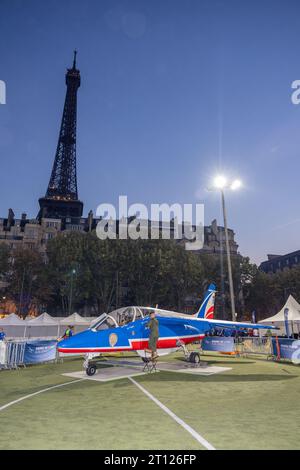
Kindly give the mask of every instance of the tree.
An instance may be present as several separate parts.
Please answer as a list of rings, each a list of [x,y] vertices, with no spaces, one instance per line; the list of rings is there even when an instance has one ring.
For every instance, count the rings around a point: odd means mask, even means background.
[[[138,305],[160,305],[158,307],[183,311],[187,297],[200,298],[210,282],[214,282],[217,287],[216,307],[218,318],[230,318],[230,304],[227,265],[225,258],[222,264],[220,256],[186,251],[183,245],[173,240],[130,240],[99,240],[95,233],[64,232],[47,243],[48,264],[41,270],[34,268],[35,264],[19,260],[15,268],[14,290],[16,299],[21,290],[22,280],[22,265],[26,264],[26,277],[22,291],[34,292],[36,301],[45,300],[50,311],[66,314],[70,311],[70,296],[72,289],[72,311],[89,309],[94,315],[110,311],[117,306]],[[250,263],[249,258],[240,255],[232,257],[232,269],[237,311],[243,318],[249,319],[252,310],[256,310],[257,318],[263,318],[280,308],[290,292],[300,299],[300,267],[270,276],[260,271],[256,265]],[[34,277],[35,270],[39,271],[37,279]]]
[[[7,278],[8,283],[7,292],[11,299],[13,299],[17,307],[18,313],[25,318],[31,309],[40,309],[40,307],[47,304],[51,296],[51,289],[48,283],[47,269],[40,253],[37,251],[21,247],[14,252],[10,262],[10,269]]]
[[[1,243],[0,246],[0,276],[5,276],[7,273],[9,269],[10,251],[9,247],[5,244]]]
[[[51,274],[50,280],[54,293],[52,307],[56,309],[59,304],[64,313],[68,312],[70,285],[70,274],[73,269],[77,272],[73,279],[73,290],[74,308],[79,309],[86,306],[98,313],[111,310],[122,300],[122,304],[126,303],[150,305],[158,304],[162,307],[182,308],[185,296],[195,291],[199,293],[199,285],[202,281],[202,267],[197,256],[187,251],[173,240],[99,240],[95,233],[83,234],[77,233],[59,236],[49,242],[47,247],[48,267]],[[126,295],[120,295],[121,287],[126,290]]]

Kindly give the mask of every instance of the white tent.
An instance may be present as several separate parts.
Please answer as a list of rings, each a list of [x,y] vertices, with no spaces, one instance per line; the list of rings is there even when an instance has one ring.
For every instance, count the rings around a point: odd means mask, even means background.
[[[0,328],[3,328],[7,338],[19,337],[24,337],[25,335],[26,328],[27,322],[23,320],[18,316],[14,313],[12,313],[6,317],[2,319],[0,319]]]
[[[74,328],[74,332],[76,333],[84,330],[88,328],[90,323],[89,321],[75,312],[67,317],[60,317],[59,319],[60,329],[59,333],[61,337],[64,331],[66,326],[72,325]]]
[[[83,317],[77,313],[74,313],[67,317],[53,317],[45,312],[37,317],[29,319],[23,320],[14,313],[9,315],[5,318],[0,320],[0,327],[2,327],[5,333],[7,338],[51,338],[57,338],[62,336],[67,326],[71,324],[74,328],[74,333],[77,333],[90,327],[91,323],[94,323],[99,318],[95,317]]]
[[[89,321],[77,313],[72,313],[74,314],[67,316],[69,317],[62,317],[64,318],[60,320],[60,324],[67,325],[85,325],[89,324]]]
[[[99,317],[97,316],[98,317],[94,316],[87,316],[89,317],[84,317],[84,318],[89,324],[90,325],[91,323],[95,323],[95,320]]]
[[[46,312],[31,320],[27,320],[27,337],[57,337],[59,334],[59,320],[52,317]]]
[[[291,331],[294,332],[295,330],[294,326],[297,325],[296,329],[299,333],[300,323],[300,305],[292,295],[289,296],[285,304],[279,312],[275,315],[271,317],[264,319],[258,323],[273,325],[279,327],[284,327],[285,321],[284,312],[287,307],[289,311],[288,314],[288,318],[289,326],[291,327]]]

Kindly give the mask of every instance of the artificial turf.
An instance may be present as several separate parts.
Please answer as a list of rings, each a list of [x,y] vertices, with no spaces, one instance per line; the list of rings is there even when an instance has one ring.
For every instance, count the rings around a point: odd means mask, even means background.
[[[299,417],[300,413],[300,367],[285,363],[278,363],[249,358],[237,358],[207,355],[203,359],[210,364],[222,365],[233,369],[213,376],[197,376],[172,372],[161,372],[134,378],[139,383],[213,445],[216,449],[300,449]],[[127,379],[103,383],[86,380],[51,390],[18,403],[0,412],[1,433],[0,440],[0,449],[202,449],[200,444]],[[61,375],[65,372],[77,371],[82,368],[82,359],[67,359],[63,363],[39,365],[12,371],[0,371],[0,406],[41,389],[74,380]],[[180,360],[180,356],[172,355],[167,360]]]

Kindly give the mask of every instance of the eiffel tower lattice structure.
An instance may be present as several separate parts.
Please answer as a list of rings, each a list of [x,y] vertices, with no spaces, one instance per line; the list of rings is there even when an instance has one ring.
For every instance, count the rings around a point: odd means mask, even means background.
[[[78,200],[76,163],[76,136],[77,114],[77,91],[80,85],[80,72],[76,67],[76,51],[74,52],[73,68],[67,69],[66,78],[66,82],[67,88],[58,142],[54,161],[50,179],[45,197],[39,199],[40,210],[38,216],[39,219],[43,217],[48,218],[53,218],[64,219],[68,217],[81,217],[83,210],[83,203]]]

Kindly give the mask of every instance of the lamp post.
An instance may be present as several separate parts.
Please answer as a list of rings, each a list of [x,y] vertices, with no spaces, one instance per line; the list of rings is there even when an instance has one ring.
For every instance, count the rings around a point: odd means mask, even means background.
[[[116,275],[116,309],[118,308],[119,304],[119,296],[120,298],[119,289],[119,270],[117,270]]]
[[[19,312],[23,317],[23,293],[24,289],[25,273],[25,267],[24,267],[23,271],[21,287],[19,302]]]
[[[70,292],[69,303],[69,315],[71,315],[72,305],[73,289],[73,277],[76,272],[76,270],[74,269],[72,269],[71,274]]]
[[[220,175],[215,178],[213,184],[212,190],[219,190],[221,194],[222,207],[224,224],[225,238],[226,249],[228,269],[229,286],[230,294],[231,311],[232,321],[236,321],[235,303],[233,283],[232,272],[231,257],[230,252],[228,232],[227,215],[225,200],[225,189],[237,190],[241,187],[241,183],[239,180],[235,180],[230,183],[228,183],[225,177]]]

